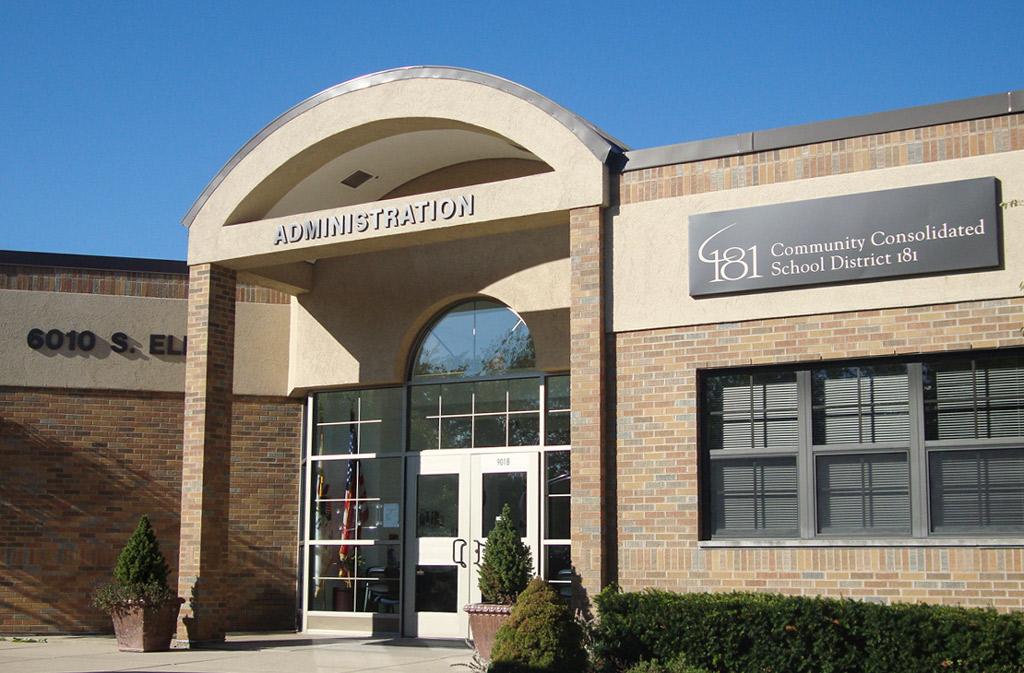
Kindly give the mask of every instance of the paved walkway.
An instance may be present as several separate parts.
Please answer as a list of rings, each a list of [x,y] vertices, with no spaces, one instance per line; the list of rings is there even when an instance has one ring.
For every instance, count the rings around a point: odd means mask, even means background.
[[[229,635],[226,642],[209,649],[176,649],[161,653],[119,653],[114,636],[37,636],[25,639],[37,642],[15,642],[9,635],[0,641],[0,673],[172,672],[177,673],[291,673],[322,672],[342,673],[387,671],[429,673],[471,673],[466,666],[472,659],[472,651],[462,642],[406,639],[374,639],[328,635],[278,633]]]

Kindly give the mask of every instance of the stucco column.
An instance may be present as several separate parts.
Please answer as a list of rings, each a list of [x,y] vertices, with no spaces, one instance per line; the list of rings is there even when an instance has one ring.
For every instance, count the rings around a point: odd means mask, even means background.
[[[604,293],[603,254],[603,212],[598,206],[573,210],[570,215],[571,300],[570,309],[571,356],[571,424],[572,438],[571,549],[573,564],[587,601],[613,579],[610,561],[614,551],[608,504],[614,493],[609,493],[609,462],[606,456]]]
[[[227,563],[231,404],[234,344],[236,272],[207,263],[190,267],[185,386],[179,574],[179,595],[185,598],[177,638],[194,643],[223,640],[226,625],[227,591],[226,581]]]

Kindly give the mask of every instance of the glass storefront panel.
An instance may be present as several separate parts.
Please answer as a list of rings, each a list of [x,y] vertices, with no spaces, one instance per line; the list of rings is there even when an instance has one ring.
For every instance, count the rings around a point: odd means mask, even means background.
[[[312,465],[313,474],[311,499],[311,540],[379,540],[398,539],[400,531],[400,504],[402,500],[402,463],[400,458],[382,458],[380,459],[328,460],[315,461]]]
[[[310,550],[310,561],[308,593],[309,611],[400,613],[400,547],[396,544],[370,546],[340,545],[311,545]]]
[[[508,380],[498,380],[496,381],[485,381],[474,383],[475,402],[474,409],[475,413],[480,414],[502,412],[506,410],[508,390]]]
[[[544,577],[563,598],[567,599],[571,598],[572,567],[570,553],[570,545],[556,544],[545,546],[544,571]]]
[[[545,382],[547,405],[545,421],[546,427],[545,443],[549,446],[570,445],[570,376],[552,376],[547,378]]]
[[[533,378],[528,378],[524,379],[513,379],[508,382],[509,400],[509,411],[515,412],[520,411],[534,411],[539,410],[540,406],[539,398],[540,392],[538,379]]]
[[[312,451],[314,455],[338,455],[372,453],[402,453],[402,388],[382,388],[357,391],[345,391],[320,393],[315,396],[315,405]]]
[[[478,416],[475,420],[475,429],[474,446],[479,447],[502,447],[507,445],[506,424],[506,416],[502,415],[498,416]]]

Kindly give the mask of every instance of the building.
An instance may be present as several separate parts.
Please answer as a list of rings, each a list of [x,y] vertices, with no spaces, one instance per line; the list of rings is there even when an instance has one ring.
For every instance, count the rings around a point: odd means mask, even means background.
[[[186,599],[179,636],[199,641],[221,638],[225,631],[293,628],[458,637],[466,634],[461,606],[476,599],[474,561],[501,505],[510,504],[543,576],[583,599],[610,583],[684,591],[750,589],[884,601],[924,601],[1024,609],[1024,298],[1024,91],[652,149],[633,150],[543,96],[504,79],[468,70],[421,67],[376,73],[329,89],[281,115],[233,156],[188,212],[189,263],[15,253],[0,255],[1,362],[0,631],[94,631],[108,628],[105,617],[87,610],[87,593],[105,579],[140,513],[150,514]]]

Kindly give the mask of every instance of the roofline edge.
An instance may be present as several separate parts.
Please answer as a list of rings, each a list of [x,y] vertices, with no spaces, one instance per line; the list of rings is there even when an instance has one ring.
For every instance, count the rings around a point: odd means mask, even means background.
[[[626,164],[622,173],[683,163],[857,137],[1004,115],[1024,111],[1024,89],[1008,92],[880,112],[740,134],[646,149],[625,151]]]
[[[276,118],[245,143],[218,172],[191,206],[182,220],[181,224],[189,228],[207,200],[230,172],[260,143],[291,120],[322,103],[344,94],[382,84],[407,79],[451,79],[477,83],[500,90],[529,102],[550,115],[578,137],[591,152],[604,164],[612,154],[620,154],[631,149],[584,119],[548,98],[524,86],[501,77],[470,69],[442,66],[407,66],[361,76],[333,86],[310,97],[294,106]]]

